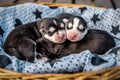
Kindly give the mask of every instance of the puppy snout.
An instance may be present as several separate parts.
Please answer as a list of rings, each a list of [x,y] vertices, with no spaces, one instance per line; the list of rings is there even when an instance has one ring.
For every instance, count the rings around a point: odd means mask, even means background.
[[[58,35],[59,38],[64,38],[66,36],[63,34]]]
[[[77,34],[70,34],[69,37],[71,39],[75,39],[77,36]]]

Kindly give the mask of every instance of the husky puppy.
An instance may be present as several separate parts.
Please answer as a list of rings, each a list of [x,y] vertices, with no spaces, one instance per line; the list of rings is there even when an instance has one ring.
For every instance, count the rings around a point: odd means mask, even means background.
[[[5,52],[10,55],[12,56],[16,56],[18,59],[22,60],[26,60],[30,62],[34,62],[36,59],[36,54],[37,56],[36,49],[36,40],[41,38],[44,37],[51,41],[55,43],[61,43],[65,41],[66,40],[65,27],[64,23],[61,20],[53,18],[45,18],[38,21],[34,22],[33,22],[23,25],[20,26],[11,31],[7,37],[4,43],[3,47]],[[58,28],[59,30],[59,31],[57,30]]]

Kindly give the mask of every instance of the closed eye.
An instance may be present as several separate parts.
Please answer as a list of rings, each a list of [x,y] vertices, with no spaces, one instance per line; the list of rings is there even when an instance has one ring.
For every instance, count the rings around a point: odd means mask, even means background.
[[[48,31],[48,35],[51,36],[55,33],[53,32]]]
[[[47,32],[48,35],[51,36],[55,33],[56,29],[54,27],[50,27],[48,31]]]
[[[79,31],[84,32],[86,30],[84,29],[79,29]]]
[[[62,21],[65,23],[69,22],[68,21],[68,19],[64,18]]]
[[[83,25],[79,25],[81,26],[78,26],[78,30],[82,32],[84,32],[85,28]]]
[[[50,27],[49,30],[49,32],[54,32],[56,29],[54,27]]]
[[[72,29],[73,27],[72,23],[68,23],[67,28],[68,29]]]

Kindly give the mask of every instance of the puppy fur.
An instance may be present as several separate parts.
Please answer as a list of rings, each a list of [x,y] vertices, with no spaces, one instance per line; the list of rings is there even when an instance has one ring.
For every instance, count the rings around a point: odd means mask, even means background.
[[[69,13],[63,13],[58,15],[55,17],[63,21],[66,25],[65,30],[66,28],[66,31],[67,39],[73,42],[76,42],[82,40],[87,33],[89,26],[88,28],[88,24],[82,17],[78,16],[75,16]]]
[[[47,40],[43,38],[42,39],[38,39],[37,46],[37,51],[43,55],[47,57],[51,60],[65,56],[75,53],[78,53],[84,50],[89,50],[93,53],[98,54],[103,54],[110,49],[115,46],[115,42],[113,38],[110,34],[105,31],[93,29],[89,30],[88,27],[88,23],[86,23],[86,22],[82,17],[76,16],[71,15],[73,14],[66,13],[62,13],[57,16],[58,19],[63,20],[66,25],[65,29],[66,29],[67,40],[63,43],[61,44],[57,44]],[[44,45],[41,45],[42,44]]]
[[[61,20],[65,23],[67,23],[70,18],[74,16],[73,15],[69,13],[62,13],[58,15],[55,17]]]
[[[36,40],[41,38],[44,37],[53,42],[57,43],[61,43],[65,41],[66,40],[65,27],[64,23],[61,21],[57,19],[53,18],[46,18],[42,19],[38,21],[29,23],[18,27],[11,31],[6,39],[4,44],[3,47],[6,53],[10,54],[8,55],[16,56],[18,59],[27,61],[32,62],[34,62],[36,59],[36,54],[37,56],[36,49]],[[54,28],[57,27],[59,26],[59,32],[57,32],[58,30]]]
[[[41,24],[41,29],[39,29],[42,34],[42,36],[51,41],[55,43],[62,43],[67,39],[65,30],[65,26],[64,22],[58,19],[54,18],[47,18],[46,20],[45,18]]]
[[[37,43],[37,49],[38,47],[37,51],[42,54],[43,54],[51,60],[57,59],[62,57],[65,56],[76,53],[78,53],[85,50],[89,50],[93,53],[101,55],[102,54],[103,54],[110,49],[115,46],[115,42],[112,36],[108,33],[106,31],[91,29],[92,30],[88,30],[88,32],[82,40],[75,42],[71,42],[68,40],[65,41],[65,42],[61,44],[57,44],[50,41],[44,38],[39,39]]]
[[[20,26],[16,28],[12,31],[10,33],[6,39],[4,44],[3,47],[6,53],[10,54],[8,55],[16,56],[18,59],[25,60],[32,62],[33,62],[35,58],[34,55],[35,57],[35,52],[36,40],[39,38],[41,38],[41,34],[38,30],[38,27],[36,22],[34,22]]]

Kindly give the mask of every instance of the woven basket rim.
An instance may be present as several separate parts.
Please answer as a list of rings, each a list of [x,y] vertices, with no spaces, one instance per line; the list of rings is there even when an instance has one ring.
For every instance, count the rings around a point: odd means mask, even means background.
[[[90,5],[82,4],[69,4],[63,3],[65,4],[60,3],[56,3],[48,2],[32,2],[32,3],[44,5],[51,6],[55,7],[53,6],[64,7],[76,8],[80,8],[88,6],[93,7],[99,9],[103,9],[103,10],[107,8],[102,7],[98,7],[94,5]],[[4,4],[0,4],[1,7],[7,7],[15,5],[24,4],[24,1],[23,3],[21,2],[19,3],[10,3]]]
[[[25,73],[21,73],[13,71],[8,70],[1,68],[0,69],[0,79],[7,79],[7,80],[11,79],[26,80],[30,79],[31,80],[35,79],[40,80],[72,80],[70,79],[75,80],[88,80],[86,79],[95,80],[113,80],[118,79],[116,80],[120,79],[120,66],[117,66],[103,70],[91,72],[84,72],[69,74],[56,74],[58,73],[54,74],[56,73],[50,74],[37,74]]]

